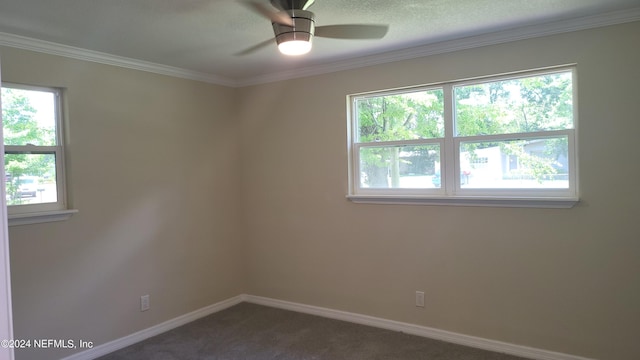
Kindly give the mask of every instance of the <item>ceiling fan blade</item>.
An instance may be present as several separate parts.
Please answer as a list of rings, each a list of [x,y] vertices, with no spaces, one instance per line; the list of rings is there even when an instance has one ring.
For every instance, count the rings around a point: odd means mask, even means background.
[[[262,42],[248,48],[239,52],[234,54],[234,56],[244,56],[259,50],[275,42],[275,40],[273,39],[269,39]]]
[[[254,1],[243,1],[241,2],[257,13],[271,20],[272,22],[288,26],[293,26],[293,21],[289,14],[284,11],[277,11],[271,7],[267,5],[260,2]]]
[[[380,39],[384,37],[388,31],[389,27],[388,25],[377,25],[355,24],[351,24],[347,25],[337,25],[319,26],[315,28],[315,36],[320,37],[340,39]]]

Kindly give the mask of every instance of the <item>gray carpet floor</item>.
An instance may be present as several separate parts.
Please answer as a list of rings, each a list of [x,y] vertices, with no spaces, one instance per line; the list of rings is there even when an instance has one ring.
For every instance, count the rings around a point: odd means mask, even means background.
[[[242,303],[219,312],[99,358],[101,360],[121,360],[126,359],[147,360],[335,360],[376,360],[380,359],[415,360],[525,360],[519,357],[481,350],[387,330],[247,303]]]

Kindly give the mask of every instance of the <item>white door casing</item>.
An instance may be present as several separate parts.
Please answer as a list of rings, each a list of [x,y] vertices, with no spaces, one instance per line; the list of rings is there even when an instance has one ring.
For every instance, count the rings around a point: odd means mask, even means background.
[[[11,295],[10,266],[9,255],[9,244],[7,215],[5,174],[4,167],[4,140],[0,144],[0,173],[2,186],[0,186],[0,343],[0,359],[14,360],[14,352],[10,342],[13,338]],[[0,138],[4,139],[2,131],[2,120],[0,115]],[[0,103],[0,111],[1,109],[1,101]]]

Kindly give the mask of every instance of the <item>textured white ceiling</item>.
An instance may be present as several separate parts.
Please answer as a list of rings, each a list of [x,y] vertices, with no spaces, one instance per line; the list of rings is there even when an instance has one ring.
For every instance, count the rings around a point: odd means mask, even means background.
[[[238,52],[273,36],[270,22],[256,14],[236,0],[0,0],[0,32],[17,35],[213,75],[237,81],[295,68],[316,66],[337,61],[487,33],[619,11],[632,10],[637,11],[640,7],[640,0],[368,0],[356,1],[334,0],[317,0],[310,10],[316,14],[316,25],[353,24],[388,24],[390,28],[386,37],[380,40],[342,40],[315,38],[313,51],[303,57],[292,58],[279,54],[274,44],[246,56],[234,56]]]

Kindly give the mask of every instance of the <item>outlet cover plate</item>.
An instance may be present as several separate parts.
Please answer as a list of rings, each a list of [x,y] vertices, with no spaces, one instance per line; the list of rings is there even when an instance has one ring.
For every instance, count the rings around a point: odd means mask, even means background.
[[[145,311],[149,310],[150,306],[150,302],[149,295],[142,295],[140,299],[140,311]]]
[[[421,291],[416,291],[415,296],[415,303],[416,307],[423,307],[425,306],[424,301],[425,297],[425,293]]]

